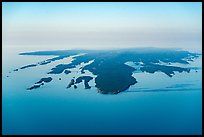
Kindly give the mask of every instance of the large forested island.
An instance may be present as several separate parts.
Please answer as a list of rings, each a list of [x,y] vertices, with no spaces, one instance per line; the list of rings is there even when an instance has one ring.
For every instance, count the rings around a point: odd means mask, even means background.
[[[66,76],[72,73],[71,69],[75,68],[82,63],[92,62],[80,68],[81,76],[75,79],[77,80],[71,79],[68,83],[68,88],[72,87],[77,88],[77,84],[78,84],[84,81],[85,90],[91,88],[88,83],[89,81],[94,80],[95,82],[95,86],[101,94],[116,94],[126,90],[132,85],[136,84],[137,80],[132,76],[133,72],[138,70],[142,72],[153,73],[159,71],[164,73],[168,76],[171,77],[176,74],[173,72],[190,72],[190,68],[185,68],[177,66],[170,64],[177,63],[184,64],[188,64],[192,61],[199,56],[199,54],[181,50],[170,49],[152,48],[134,48],[132,49],[99,50],[69,50],[47,51],[38,51],[34,52],[20,53],[20,55],[26,55],[47,56],[54,55],[55,57],[39,62],[26,65],[13,70],[18,71],[24,69],[32,67],[36,67],[40,65],[45,65],[68,57],[73,56],[73,60],[65,64],[59,64],[51,69],[47,74],[51,75],[47,78],[42,78],[32,86],[26,89],[31,90],[42,87],[45,83],[49,83],[53,79],[50,77],[54,74],[59,74],[64,73]],[[85,75],[85,71],[89,71],[97,77],[95,78]],[[127,64],[127,62],[131,62],[135,64],[138,68],[133,67]]]

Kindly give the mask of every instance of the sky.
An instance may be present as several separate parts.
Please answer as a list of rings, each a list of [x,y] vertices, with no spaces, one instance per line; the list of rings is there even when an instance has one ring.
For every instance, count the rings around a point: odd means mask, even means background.
[[[30,2],[3,2],[2,7],[2,30],[3,46],[23,47],[45,47],[51,49],[96,49],[119,48],[146,47],[178,48],[196,51],[201,51],[202,47],[202,2],[152,2],[117,2],[94,2],[96,3],[88,2],[85,3],[81,2],[64,2],[47,2],[49,3],[41,2],[36,3]]]

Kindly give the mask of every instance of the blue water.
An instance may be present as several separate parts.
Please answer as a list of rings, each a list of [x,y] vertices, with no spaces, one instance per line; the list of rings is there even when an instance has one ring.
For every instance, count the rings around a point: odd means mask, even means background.
[[[30,86],[42,77],[46,76],[46,73],[54,66],[59,63],[66,62],[70,62],[71,58],[64,59],[47,65],[34,68],[30,68],[16,72],[8,73],[12,70],[26,64],[35,63],[51,57],[25,56],[19,56],[18,52],[24,52],[23,49],[11,50],[7,48],[3,48],[3,73],[2,77],[3,81],[2,100],[2,114],[3,126],[2,130],[4,135],[17,134],[101,134],[187,134],[202,134],[202,76],[201,57],[191,65],[201,68],[197,72],[193,71],[190,73],[179,73],[171,78],[160,72],[154,74],[144,73],[134,73],[133,76],[137,79],[138,83],[131,87],[125,92],[115,95],[103,95],[98,93],[94,86],[94,81],[90,81],[91,89],[85,91],[83,83],[79,84],[77,89],[72,88],[68,89],[65,88],[72,77],[78,73],[76,68],[76,74],[64,75],[66,74],[53,75],[53,81],[38,89],[27,92],[26,88]],[[163,91],[167,87],[172,87],[167,91]],[[57,79],[61,77],[61,82]]]

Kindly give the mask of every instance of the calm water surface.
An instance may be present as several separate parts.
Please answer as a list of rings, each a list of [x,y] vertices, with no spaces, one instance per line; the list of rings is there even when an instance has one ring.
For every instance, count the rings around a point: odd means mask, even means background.
[[[28,51],[28,49],[17,49],[13,50],[3,47],[3,72],[2,76],[3,82],[2,92],[3,96],[2,107],[3,114],[2,118],[3,122],[3,134],[90,134],[202,134],[202,78],[201,57],[191,64],[186,66],[200,67],[197,73],[194,69],[189,73],[177,73],[171,78],[164,74],[159,72],[153,74],[136,72],[132,75],[137,79],[138,83],[131,87],[126,91],[116,95],[103,95],[98,93],[94,86],[94,80],[90,81],[91,89],[85,90],[83,83],[80,83],[77,89],[70,88],[68,89],[65,88],[73,76],[79,76],[78,69],[73,69],[74,73],[67,75],[63,74],[57,75],[52,75],[53,81],[35,90],[29,91],[25,90],[41,78],[49,75],[45,74],[53,67],[60,63],[69,63],[72,59],[71,57],[45,65],[29,68],[16,72],[12,72],[13,69],[29,64],[38,62],[53,57],[51,56],[19,56],[18,53]],[[89,72],[85,72],[89,75],[95,77]],[[58,80],[59,76],[62,80]]]

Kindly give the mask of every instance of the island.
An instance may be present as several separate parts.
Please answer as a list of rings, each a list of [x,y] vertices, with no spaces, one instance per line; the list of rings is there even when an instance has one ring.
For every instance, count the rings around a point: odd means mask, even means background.
[[[36,82],[36,84],[42,83],[43,82],[47,83],[52,81],[52,78],[50,77],[46,77],[48,78],[41,78],[40,81]]]
[[[71,73],[71,71],[67,70],[65,70],[64,73],[67,74]]]
[[[31,87],[26,89],[29,90],[30,90],[38,88],[42,85],[44,85],[43,82],[42,84],[34,85]]]
[[[81,76],[77,78],[75,84],[81,83],[83,80],[84,82],[85,89],[89,89],[92,87],[90,86],[89,86],[88,82],[94,78],[90,76]]]
[[[42,78],[32,86],[29,88],[26,89],[29,90],[30,90],[38,88],[42,86],[43,85],[45,84],[43,83],[48,83],[52,81],[52,78],[50,77],[46,77],[48,78]]]
[[[188,64],[192,62],[202,54],[192,53],[187,51],[171,49],[159,48],[131,48],[127,49],[102,50],[72,50],[50,51],[38,51],[34,52],[22,53],[19,55],[27,55],[50,56],[56,56],[56,57],[40,62],[29,65],[25,65],[24,67],[20,67],[19,69],[23,69],[29,67],[36,67],[40,64],[41,65],[45,65],[54,61],[73,56],[71,62],[64,64],[59,64],[52,68],[47,73],[48,75],[53,74],[60,74],[64,72],[64,74],[68,75],[72,73],[71,69],[75,68],[82,63],[87,63],[89,64],[83,66],[79,68],[81,76],[77,77],[76,82],[73,77],[66,88],[70,88],[72,85],[77,88],[76,84],[80,83],[84,80],[85,89],[92,87],[87,83],[94,78],[95,84],[95,86],[100,93],[105,94],[117,94],[128,89],[130,86],[134,85],[138,82],[135,77],[132,76],[136,68],[133,67],[126,64],[126,62],[133,62],[137,66],[141,65],[138,69],[142,72],[153,73],[157,72],[161,72],[165,74],[169,77],[173,77],[176,71],[180,73],[185,72],[189,73],[192,68],[185,67],[187,68],[170,65],[174,63],[184,64]],[[95,78],[88,76],[84,76],[86,71],[90,72],[96,76]],[[42,83],[42,81],[46,82],[42,79],[37,83]],[[39,86],[35,86],[32,89],[40,87]],[[18,68],[14,70],[14,71],[18,71]],[[90,61],[94,62],[88,63]]]
[[[74,79],[71,79],[71,80],[68,85],[67,88],[70,88],[73,84],[74,86],[74,81],[75,83]]]
[[[30,64],[32,65],[27,65],[20,68],[21,69],[23,69],[31,67],[37,66],[37,64]]]
[[[180,73],[184,71],[188,73],[190,72],[190,69],[188,68],[184,68],[173,66],[167,66],[155,64],[150,64],[152,63],[144,65],[140,69],[143,73],[144,71],[150,73],[154,73],[158,71],[162,71],[163,72],[170,77],[171,77],[175,74],[174,71],[176,71]]]

